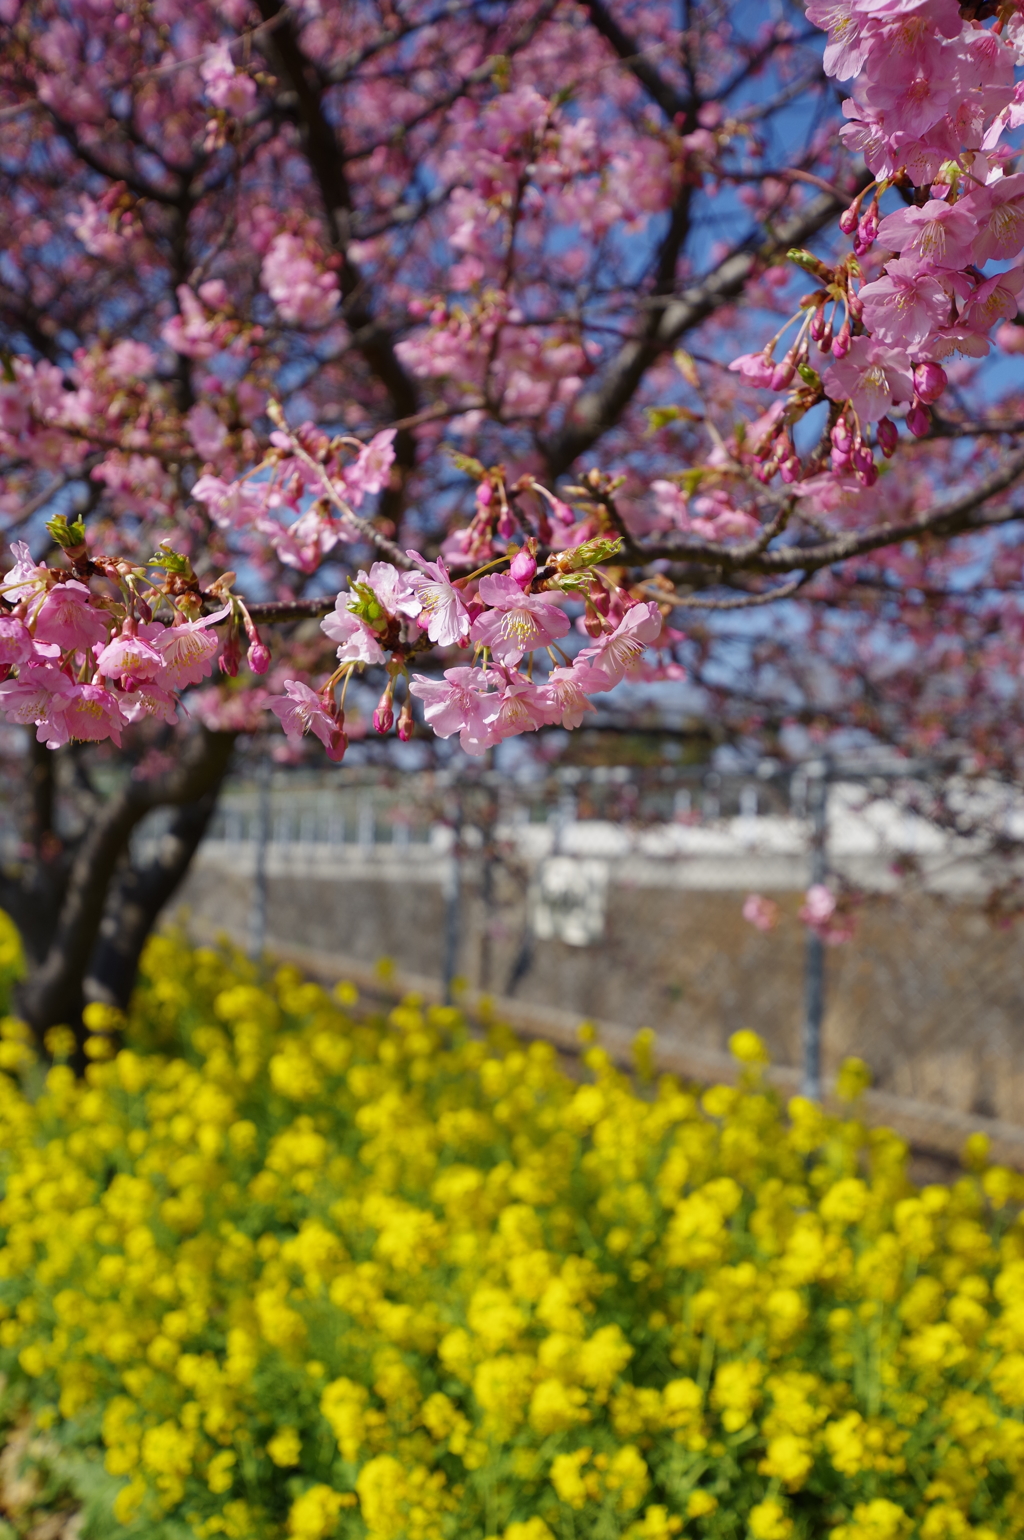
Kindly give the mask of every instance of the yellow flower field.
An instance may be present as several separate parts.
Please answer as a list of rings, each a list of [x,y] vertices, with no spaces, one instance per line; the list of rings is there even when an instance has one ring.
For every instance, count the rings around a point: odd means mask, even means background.
[[[90,1007],[93,1059],[85,1083],[36,1063],[16,1021],[0,1027],[0,1353],[7,1427],[32,1430],[55,1501],[80,1507],[83,1537],[364,1537],[370,1540],[665,1540],[676,1535],[742,1540],[992,1540],[1024,1533],[1024,1182],[972,1151],[973,1166],[953,1187],[912,1187],[900,1139],[794,1099],[785,1109],[760,1083],[758,1040],[738,1033],[743,1085],[700,1092],[643,1074],[624,1077],[597,1046],[585,1051],[582,1077],[566,1073],[546,1044],[521,1045],[501,1028],[475,1037],[457,1012],[406,1001],[382,1019],[362,1018],[350,986],[329,994],[285,968],[264,985],[246,961],[163,937],[151,942],[124,1049],[109,1058],[112,1015]],[[851,1099],[863,1084],[854,1063],[844,1076]],[[49,1045],[58,1056],[69,1047],[58,1028]]]

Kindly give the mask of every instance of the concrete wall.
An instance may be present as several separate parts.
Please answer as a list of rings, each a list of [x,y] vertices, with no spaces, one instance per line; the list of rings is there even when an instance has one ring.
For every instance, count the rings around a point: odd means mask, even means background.
[[[723,1052],[732,1031],[748,1026],[764,1036],[777,1063],[799,1063],[804,931],[795,918],[800,896],[777,893],[786,918],[767,938],[742,921],[740,910],[747,886],[702,891],[646,876],[642,882],[609,886],[604,935],[595,946],[579,947],[527,937],[527,871],[516,867],[491,869],[491,904],[482,905],[480,863],[464,862],[457,968],[471,985],[505,996],[518,961],[517,1000],[637,1027],[653,1026],[664,1043]],[[1024,1126],[1024,937],[1019,928],[997,929],[971,898],[878,894],[864,900],[855,940],[828,953],[828,1006],[824,1028],[825,1073],[853,1052],[869,1062],[880,1090]],[[369,963],[387,954],[405,971],[440,978],[444,953],[446,857],[421,846],[360,851],[350,846],[341,851],[270,849],[267,938]],[[222,930],[244,937],[250,908],[251,854],[210,847],[201,853],[178,902],[189,907],[192,934],[210,941]]]

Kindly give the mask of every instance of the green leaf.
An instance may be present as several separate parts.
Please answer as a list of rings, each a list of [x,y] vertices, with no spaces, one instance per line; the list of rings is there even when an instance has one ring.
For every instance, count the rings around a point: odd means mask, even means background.
[[[59,514],[46,523],[45,528],[55,543],[64,549],[71,549],[85,544],[85,528],[83,519],[79,516],[70,523],[65,515]]]
[[[192,571],[189,559],[185,556],[171,549],[169,545],[162,543],[156,554],[148,560],[147,566],[162,568],[171,573],[178,575],[192,577]]]

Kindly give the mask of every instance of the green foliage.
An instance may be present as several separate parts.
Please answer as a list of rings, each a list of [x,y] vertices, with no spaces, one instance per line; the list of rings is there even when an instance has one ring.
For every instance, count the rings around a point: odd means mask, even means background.
[[[1017,1214],[1022,1179],[971,1150],[972,1170],[951,1187],[913,1188],[900,1139],[794,1099],[785,1110],[761,1082],[763,1048],[749,1032],[734,1039],[741,1084],[699,1093],[654,1074],[649,1039],[637,1042],[640,1091],[594,1046],[583,1054],[583,1079],[565,1074],[547,1044],[521,1045],[499,1026],[475,1037],[457,1012],[407,1000],[384,1017],[361,1017],[350,985],[329,994],[285,968],[268,980],[242,959],[162,937],[150,943],[123,1050],[112,1054],[109,1021],[98,1013],[85,1084],[57,1064],[34,1102],[18,1082],[39,1083],[29,1047],[13,1030],[0,1083],[0,1367],[8,1377],[1,1410],[33,1503],[12,1506],[0,1472],[0,1498],[22,1534],[42,1502],[98,1540],[212,1537],[380,1540],[667,1540],[679,1532],[706,1540],[958,1540],[1016,1536],[1024,1527],[1024,1236]],[[864,1078],[852,1064],[842,1084],[855,1097]]]

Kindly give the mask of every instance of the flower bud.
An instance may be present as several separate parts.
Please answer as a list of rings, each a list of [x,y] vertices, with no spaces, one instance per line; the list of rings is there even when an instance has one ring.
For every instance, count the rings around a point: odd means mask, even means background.
[[[831,441],[835,449],[842,453],[847,453],[853,449],[854,440],[848,424],[844,417],[840,417],[831,430]]]
[[[772,376],[770,389],[777,391],[785,389],[791,384],[796,372],[795,364],[787,353],[783,361],[775,366]]]
[[[909,430],[916,437],[920,438],[925,436],[930,432],[931,424],[929,412],[916,396],[914,402],[905,419]]]
[[[523,549],[514,558],[510,567],[510,575],[522,590],[527,590],[537,570],[537,563],[534,555],[527,549]]]
[[[839,333],[835,337],[832,344],[832,352],[834,357],[839,360],[846,356],[850,347],[851,333],[849,320],[848,316],[844,321]]]
[[[828,354],[831,352],[833,344],[833,329],[832,322],[828,321],[818,342],[819,348],[823,353]]]
[[[271,660],[271,654],[269,649],[261,640],[257,639],[251,642],[247,652],[247,661],[250,669],[254,674],[263,675],[268,671]]]
[[[390,681],[382,695],[373,713],[373,725],[376,732],[384,734],[390,731],[394,724],[393,699],[393,685]]]
[[[839,218],[839,226],[844,234],[851,235],[858,228],[860,200],[859,198],[844,211]]]
[[[879,216],[877,202],[872,202],[867,212],[858,224],[855,247],[855,251],[858,256],[864,254],[871,246],[877,237],[879,225]]]
[[[800,479],[802,469],[800,460],[795,455],[791,455],[780,465],[780,472],[783,482],[791,485]]]
[[[401,707],[397,721],[397,735],[402,742],[407,742],[412,738],[415,725],[411,705],[411,701],[407,698]]]
[[[343,759],[348,746],[348,739],[343,727],[340,725],[330,733],[330,740],[326,748],[327,758],[333,762],[340,763]]]
[[[844,472],[849,469],[852,463],[852,456],[847,452],[843,451],[839,451],[833,448],[831,455],[831,464],[833,471],[839,473]]]
[[[814,313],[809,328],[811,339],[819,343],[824,334],[826,324],[825,317],[825,308],[823,304],[817,308]]]
[[[588,599],[585,613],[584,626],[589,638],[596,639],[603,635],[605,628],[602,618]]]
[[[891,458],[898,444],[898,431],[895,424],[888,417],[884,417],[878,422],[876,431],[878,443],[885,458]]]
[[[222,674],[233,678],[237,676],[240,664],[240,647],[238,633],[233,625],[229,632],[219,659],[219,668]]]
[[[878,473],[871,450],[860,443],[853,451],[852,459],[854,468],[858,478],[866,485],[871,487],[877,479]]]
[[[516,532],[516,525],[510,511],[507,508],[502,510],[497,523],[497,533],[504,539],[510,539]]]
[[[943,393],[948,383],[948,378],[943,368],[936,362],[926,361],[917,364],[914,369],[914,383],[919,399],[926,404],[936,401]]]

